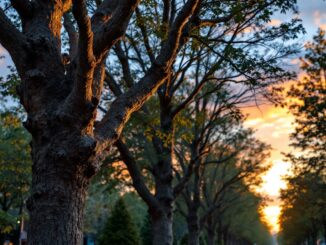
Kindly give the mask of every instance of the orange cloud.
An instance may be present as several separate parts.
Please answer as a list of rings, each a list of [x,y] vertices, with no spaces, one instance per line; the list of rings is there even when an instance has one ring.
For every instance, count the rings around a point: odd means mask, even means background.
[[[268,24],[268,25],[273,26],[277,26],[281,24],[283,22],[281,20],[277,19],[272,19]]]

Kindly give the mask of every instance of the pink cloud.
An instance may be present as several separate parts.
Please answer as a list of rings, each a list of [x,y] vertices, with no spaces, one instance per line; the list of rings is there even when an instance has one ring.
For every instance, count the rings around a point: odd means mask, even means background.
[[[320,11],[319,10],[315,10],[313,15],[314,17],[314,21],[315,25],[321,28],[322,29],[326,29],[326,13],[320,13]]]
[[[272,19],[268,24],[268,25],[273,26],[277,26],[281,24],[283,22],[281,20],[277,19]]]

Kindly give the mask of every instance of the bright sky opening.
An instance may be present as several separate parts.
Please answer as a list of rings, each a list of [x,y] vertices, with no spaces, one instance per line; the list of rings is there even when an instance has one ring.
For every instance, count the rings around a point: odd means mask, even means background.
[[[279,198],[280,190],[286,188],[286,184],[282,177],[289,173],[290,164],[285,162],[282,153],[291,151],[289,144],[289,134],[294,131],[293,117],[286,108],[275,107],[271,105],[263,105],[258,108],[255,107],[247,108],[243,111],[249,115],[244,125],[256,129],[256,136],[261,140],[271,145],[273,148],[269,162],[273,164],[268,172],[262,178],[263,182],[258,191],[266,196],[271,200],[262,209],[263,220],[268,223],[272,234],[279,232],[279,218],[281,210]],[[326,3],[321,0],[298,0],[300,14],[299,17],[303,20],[303,24],[306,29],[307,33],[301,40],[302,44],[311,40],[313,35],[316,33],[318,28],[326,29]],[[281,15],[271,21],[270,25],[277,25],[287,18]],[[297,70],[300,63],[297,57],[290,62],[294,69]],[[298,80],[302,78],[303,74],[299,74]],[[285,85],[289,87],[289,83]]]

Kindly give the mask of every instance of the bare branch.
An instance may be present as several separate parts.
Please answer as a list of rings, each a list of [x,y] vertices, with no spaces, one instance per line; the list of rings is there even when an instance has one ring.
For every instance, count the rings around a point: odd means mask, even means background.
[[[124,51],[121,46],[121,41],[120,41],[116,43],[114,50],[117,55],[122,67],[123,73],[123,77],[128,87],[132,87],[134,83],[131,73],[129,64],[127,56],[126,56]]]
[[[23,47],[27,42],[25,36],[17,29],[6,15],[3,10],[4,9],[0,8],[0,42],[3,47],[9,52],[15,63],[18,70],[20,70],[20,65],[22,65],[21,61],[25,58],[26,52]]]
[[[26,18],[31,16],[33,9],[33,7],[32,2],[31,2],[27,0],[11,0],[11,3],[13,7],[18,13],[22,18]]]
[[[98,125],[95,131],[96,135],[101,143],[98,147],[99,151],[108,147],[108,145],[113,144],[119,137],[124,126],[131,114],[141,108],[151,95],[153,95],[168,76],[179,46],[179,42],[182,34],[183,29],[190,17],[193,13],[199,1],[200,0],[188,0],[180,12],[173,25],[169,33],[167,41],[164,43],[161,51],[155,62],[138,84],[137,84],[115,100],[111,106],[111,108]]]
[[[68,34],[69,39],[69,43],[70,51],[69,49],[70,57],[72,59],[76,56],[77,52],[78,44],[78,32],[76,31],[72,21],[68,13],[64,14],[64,21],[63,23],[66,30]]]
[[[153,53],[153,49],[151,47],[149,43],[149,39],[145,25],[145,24],[142,20],[142,18],[140,10],[137,7],[135,13],[136,13],[136,17],[137,23],[140,29],[143,39],[144,44],[146,51],[146,52],[152,63],[155,61],[155,57]]]
[[[109,87],[113,94],[117,97],[123,94],[123,93],[120,88],[120,87],[112,75],[106,70],[105,73],[105,81],[106,83]]]
[[[135,9],[139,2],[139,0],[121,0],[115,8],[113,8],[112,17],[107,16],[108,20],[101,24],[99,28],[94,27],[97,26],[94,18],[93,26],[96,30],[94,40],[94,53],[97,58],[101,56],[106,54],[111,47],[123,36],[129,23],[131,17]],[[107,1],[100,6],[100,10],[103,10],[103,6],[108,6]],[[112,12],[112,5],[110,9]],[[116,2],[115,0],[110,2]]]
[[[131,153],[128,148],[122,141],[123,140],[118,140],[115,144],[119,151],[122,158],[128,169],[130,175],[133,181],[133,185],[138,193],[151,209],[155,210],[159,209],[159,204],[156,199],[150,192],[146,185],[141,172],[137,165],[137,164]]]

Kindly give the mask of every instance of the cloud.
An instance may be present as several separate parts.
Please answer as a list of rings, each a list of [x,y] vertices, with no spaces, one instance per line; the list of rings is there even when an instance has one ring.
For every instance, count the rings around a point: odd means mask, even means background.
[[[0,45],[0,58],[1,56],[0,61],[0,69],[5,66],[5,62],[4,58],[2,58],[3,55],[4,57],[7,53],[5,49]]]
[[[248,127],[253,127],[259,125],[263,122],[263,119],[259,118],[255,118],[255,119],[246,120],[244,123],[245,126]]]
[[[319,9],[318,11],[317,9],[316,12],[315,10],[313,14],[314,20],[314,24],[322,29],[326,29],[326,13],[320,13]]]
[[[281,20],[277,19],[273,19],[267,24],[270,26],[278,26],[283,22]]]

